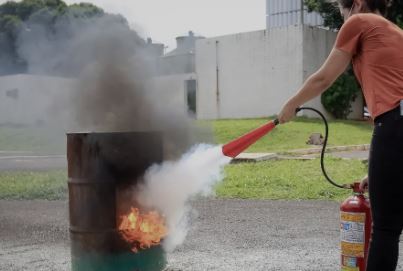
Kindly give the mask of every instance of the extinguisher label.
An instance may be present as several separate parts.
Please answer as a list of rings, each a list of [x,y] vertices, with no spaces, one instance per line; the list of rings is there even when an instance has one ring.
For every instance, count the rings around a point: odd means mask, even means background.
[[[342,255],[352,257],[359,257],[363,258],[365,249],[365,225],[366,213],[355,213],[341,212],[341,249]]]

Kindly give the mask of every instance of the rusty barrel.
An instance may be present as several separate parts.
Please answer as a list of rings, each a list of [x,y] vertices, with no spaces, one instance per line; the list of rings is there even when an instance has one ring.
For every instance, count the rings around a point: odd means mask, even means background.
[[[142,176],[151,165],[162,162],[163,156],[162,138],[160,133],[154,132],[125,132],[121,133],[72,133],[67,135],[68,178],[70,230],[72,266],[72,271],[154,271],[163,270],[166,265],[166,257],[160,245],[136,253],[132,252],[129,245],[120,237],[117,224],[119,197],[117,191],[129,187],[133,187],[142,180]]]

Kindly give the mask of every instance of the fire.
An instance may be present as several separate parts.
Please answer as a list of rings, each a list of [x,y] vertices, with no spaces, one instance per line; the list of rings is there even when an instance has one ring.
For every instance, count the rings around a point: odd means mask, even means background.
[[[146,249],[160,244],[162,238],[164,238],[167,234],[167,228],[165,225],[165,220],[159,213],[155,211],[151,211],[145,214],[141,214],[140,209],[132,207],[130,213],[121,217],[122,221],[119,227],[120,232],[123,239],[132,245],[132,251],[136,253],[141,249]]]

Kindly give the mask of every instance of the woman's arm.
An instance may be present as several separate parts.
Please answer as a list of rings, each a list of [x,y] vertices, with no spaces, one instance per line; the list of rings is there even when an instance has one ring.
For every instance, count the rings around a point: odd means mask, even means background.
[[[295,116],[297,108],[308,101],[314,98],[323,92],[332,85],[335,80],[343,73],[351,61],[352,55],[348,53],[335,48],[334,47],[327,59],[320,69],[309,77],[305,82],[299,91],[287,101],[280,112],[278,116],[280,123],[284,123],[289,121]]]

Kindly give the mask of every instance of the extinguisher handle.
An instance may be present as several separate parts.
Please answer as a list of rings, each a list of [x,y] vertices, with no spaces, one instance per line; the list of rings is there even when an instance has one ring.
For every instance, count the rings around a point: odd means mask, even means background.
[[[350,184],[345,184],[342,186],[346,189],[353,189],[354,187],[354,183]]]

